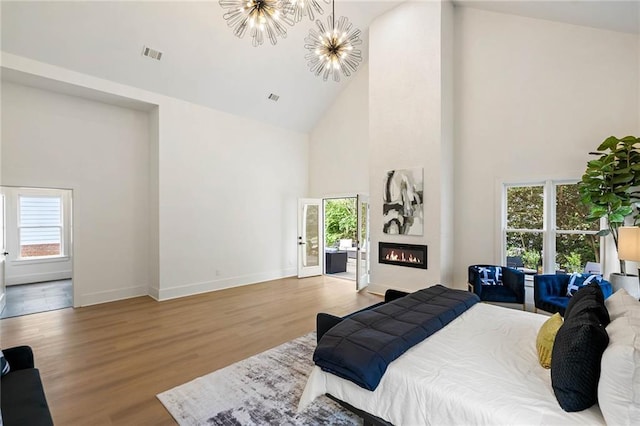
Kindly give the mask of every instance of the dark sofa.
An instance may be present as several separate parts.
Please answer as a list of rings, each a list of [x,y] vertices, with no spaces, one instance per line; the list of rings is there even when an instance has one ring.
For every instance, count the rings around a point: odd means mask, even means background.
[[[7,426],[41,426],[54,425],[48,406],[39,372],[35,367],[33,351],[29,346],[21,346],[1,350],[10,366],[10,372],[1,377],[1,399],[2,425]]]

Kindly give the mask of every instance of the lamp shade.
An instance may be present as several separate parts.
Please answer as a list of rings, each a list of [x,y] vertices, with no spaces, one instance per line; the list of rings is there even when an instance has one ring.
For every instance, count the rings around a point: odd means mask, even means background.
[[[620,260],[640,261],[640,227],[620,227],[618,230],[618,256]]]

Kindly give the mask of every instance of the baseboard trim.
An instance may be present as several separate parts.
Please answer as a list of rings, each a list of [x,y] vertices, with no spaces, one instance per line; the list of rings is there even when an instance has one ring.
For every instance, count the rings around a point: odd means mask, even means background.
[[[151,290],[157,291],[157,296],[150,294],[150,296],[159,301],[163,301],[198,294],[241,286],[267,281],[284,278],[296,275],[296,270],[293,268],[234,277],[218,280],[193,283],[158,289],[149,289],[151,294]]]
[[[72,270],[66,270],[64,271],[36,273],[20,275],[7,276],[5,282],[7,286],[33,283],[50,281],[70,279],[72,278]]]
[[[117,289],[98,292],[81,295],[80,294],[78,303],[74,303],[74,307],[88,306],[93,305],[110,302],[136,297],[145,296],[149,296],[147,286],[133,286],[135,287]]]
[[[384,296],[387,290],[391,289],[401,291],[408,293],[411,293],[417,290],[413,289],[409,289],[396,286],[392,286],[379,284],[370,284],[368,288],[369,288],[368,292],[371,293],[378,295]]]

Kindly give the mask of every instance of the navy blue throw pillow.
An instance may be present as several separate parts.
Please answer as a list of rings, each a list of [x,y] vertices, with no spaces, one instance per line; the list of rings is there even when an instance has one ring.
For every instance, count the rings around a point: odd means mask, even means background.
[[[571,299],[565,313],[565,321],[558,331],[553,345],[551,361],[551,375],[552,387],[557,400],[562,409],[568,412],[576,412],[589,408],[597,402],[597,393],[600,374],[602,355],[610,340],[604,327],[609,323],[609,316],[604,303],[604,297],[598,284],[592,283],[579,291]]]
[[[10,368],[9,364],[6,360],[1,350],[0,351],[0,361],[1,375],[3,376],[7,374],[10,370]]]

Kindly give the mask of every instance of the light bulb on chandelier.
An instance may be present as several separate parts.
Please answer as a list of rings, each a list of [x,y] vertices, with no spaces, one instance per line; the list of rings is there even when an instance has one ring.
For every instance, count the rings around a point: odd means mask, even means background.
[[[283,12],[291,17],[294,22],[300,22],[307,15],[311,21],[315,21],[315,13],[322,15],[323,13],[323,8],[317,0],[285,0]],[[325,3],[329,4],[331,0],[324,0]]]

